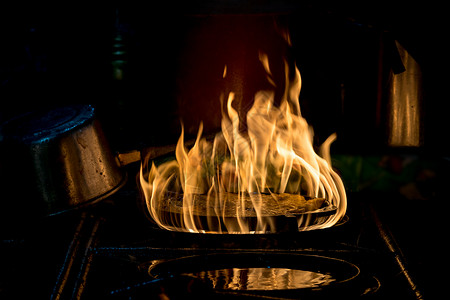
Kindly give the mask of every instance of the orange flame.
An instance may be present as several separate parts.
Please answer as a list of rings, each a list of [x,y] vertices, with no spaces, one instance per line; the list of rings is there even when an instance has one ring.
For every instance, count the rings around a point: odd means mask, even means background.
[[[278,107],[274,105],[274,92],[261,91],[256,94],[253,105],[247,114],[247,133],[240,132],[239,113],[233,108],[234,93],[229,94],[226,109],[222,114],[221,132],[211,142],[202,137],[202,125],[200,125],[195,145],[188,151],[184,145],[184,132],[183,128],[176,149],[176,159],[157,166],[152,163],[150,171],[145,173],[146,164],[141,165],[140,181],[150,215],[160,227],[170,230],[206,233],[265,233],[282,231],[285,225],[283,220],[295,220],[296,230],[310,230],[334,226],[346,213],[346,196],[342,180],[332,168],[329,149],[336,136],[332,135],[321,145],[320,156],[313,149],[313,130],[301,115],[298,97],[301,87],[301,79],[299,69],[295,68],[295,79],[288,81],[288,68],[286,63],[286,87],[281,103]],[[260,59],[266,71],[269,82],[275,86],[271,76],[267,56],[260,53]],[[226,77],[226,65],[222,76]]]

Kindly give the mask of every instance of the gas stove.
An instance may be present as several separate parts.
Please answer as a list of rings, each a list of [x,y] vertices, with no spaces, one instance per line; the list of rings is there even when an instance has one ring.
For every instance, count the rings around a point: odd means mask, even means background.
[[[422,291],[416,284],[415,273],[410,271],[408,264],[385,220],[386,216],[378,212],[381,204],[368,195],[350,194],[347,214],[343,220],[332,228],[300,232],[287,232],[276,234],[204,234],[168,231],[159,228],[148,220],[140,208],[141,198],[134,183],[130,180],[122,190],[96,206],[84,211],[74,211],[68,214],[47,219],[34,226],[26,226],[8,238],[3,239],[1,248],[2,276],[1,296],[7,298],[16,298],[20,296],[47,297],[54,299],[155,299],[210,298],[315,299],[322,299],[337,295],[349,298],[363,298],[380,299],[395,297],[402,299],[423,299]],[[304,276],[306,281],[294,279]]]

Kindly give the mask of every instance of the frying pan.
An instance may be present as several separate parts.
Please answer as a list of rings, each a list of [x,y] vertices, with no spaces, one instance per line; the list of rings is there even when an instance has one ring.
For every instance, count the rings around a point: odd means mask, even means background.
[[[242,216],[240,220],[236,215],[230,214],[225,214],[221,218],[217,217],[208,216],[205,211],[201,212],[194,212],[191,220],[200,232],[218,234],[216,233],[230,234],[239,233],[239,223],[244,221],[250,232],[264,234],[276,232],[293,232],[309,230],[318,226],[324,223],[337,212],[337,208],[326,200],[320,208],[308,211],[290,212],[286,207],[286,211],[277,209],[272,212],[263,212],[261,216],[257,217],[255,213],[249,212],[247,208],[248,215]],[[167,192],[164,200],[171,204],[172,207],[167,207],[161,210],[160,220],[166,229],[174,231],[184,231],[188,232],[189,230],[183,229],[184,217],[181,207],[176,207],[183,204],[183,195],[175,193]],[[153,221],[147,210],[146,216]],[[263,228],[259,227],[263,224],[267,224]],[[267,208],[271,206],[266,204]]]

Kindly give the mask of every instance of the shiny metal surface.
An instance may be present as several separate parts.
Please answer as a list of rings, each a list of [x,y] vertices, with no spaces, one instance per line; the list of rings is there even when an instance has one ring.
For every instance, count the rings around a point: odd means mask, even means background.
[[[422,75],[419,64],[415,60],[401,44],[396,41],[397,48],[406,71],[398,74],[393,74],[390,82],[388,104],[388,113],[387,117],[388,123],[388,145],[395,147],[416,147],[421,146],[423,142],[422,114]]]
[[[95,120],[93,107],[86,105],[76,105],[43,112],[30,114],[11,121],[3,126],[1,137],[2,146],[0,167],[2,171],[0,186],[3,190],[10,190],[18,194],[12,199],[0,202],[3,210],[13,214],[19,211],[23,211],[23,216],[32,214],[36,216],[53,215],[85,205],[94,203],[112,194],[124,184],[126,177],[120,168],[109,148],[99,122]]]

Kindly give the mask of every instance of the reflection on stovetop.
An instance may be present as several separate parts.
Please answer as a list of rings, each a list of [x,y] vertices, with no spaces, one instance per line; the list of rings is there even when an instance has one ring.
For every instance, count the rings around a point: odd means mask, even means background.
[[[336,295],[352,298],[366,297],[381,299],[387,296],[403,299],[419,299],[423,296],[415,286],[414,278],[408,270],[404,258],[388,228],[377,214],[377,204],[366,196],[350,195],[347,218],[343,224],[332,228],[313,231],[259,235],[213,234],[198,234],[166,231],[158,228],[145,217],[136,204],[139,198],[135,190],[125,188],[106,201],[87,211],[75,212],[63,218],[48,220],[34,229],[23,238],[2,239],[1,260],[2,264],[0,294],[3,298],[16,298],[22,296],[48,295],[53,299],[89,299],[93,298],[108,299],[172,299],[208,297],[223,298],[251,298],[256,297],[272,299],[311,298],[318,299]],[[290,290],[279,294],[239,291],[215,290],[204,280],[173,274],[169,276],[152,277],[149,273],[150,266],[185,257],[195,256],[204,257],[214,254],[238,255],[246,252],[262,258],[275,254],[284,267],[294,264],[302,257],[310,255],[340,260],[356,266],[361,271],[357,277],[333,288],[317,288]],[[22,289],[24,283],[32,289]]]

